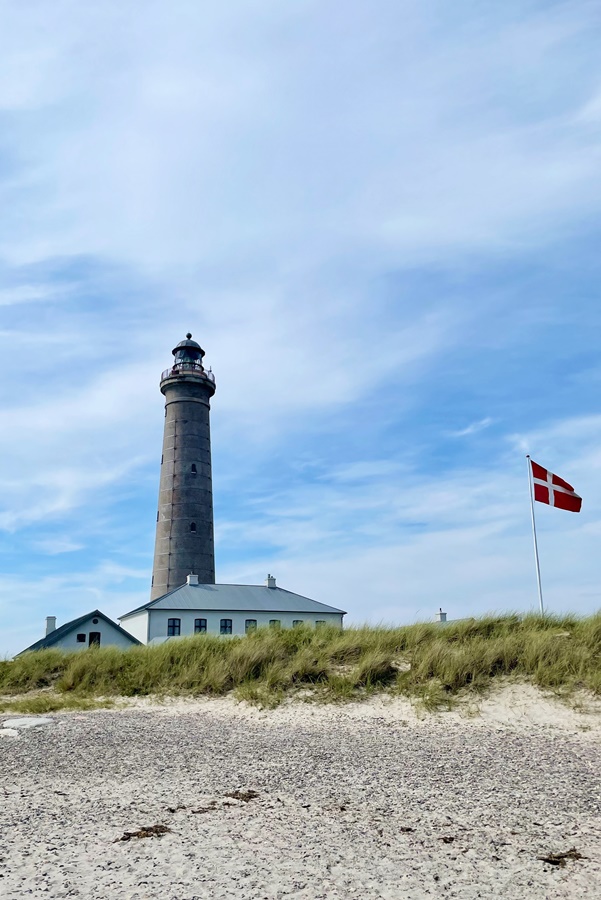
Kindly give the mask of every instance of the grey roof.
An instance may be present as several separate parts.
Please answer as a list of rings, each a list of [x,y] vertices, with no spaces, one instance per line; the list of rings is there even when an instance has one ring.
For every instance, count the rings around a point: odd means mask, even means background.
[[[195,349],[201,349],[199,344],[195,341],[191,339],[192,335],[188,333],[185,339],[181,341],[177,344],[175,349],[183,347],[191,347]]]
[[[60,639],[76,628],[86,620],[95,617],[100,618],[111,625],[125,637],[129,639],[133,644],[141,644],[141,642],[126,631],[120,626],[99,610],[95,610],[66,623],[50,632],[50,634],[35,642],[17,655],[30,651],[45,649],[50,647],[57,643]]]
[[[121,616],[120,620],[147,609],[196,610],[264,611],[273,612],[326,613],[345,615],[344,611],[283,589],[278,587],[272,588],[260,585],[207,584],[191,585],[187,583]]]
[[[192,335],[188,332],[185,340],[180,341],[172,351],[172,354],[177,358],[183,355],[185,356],[186,351],[190,351],[194,354],[200,354],[201,357],[204,357],[205,353],[199,344],[195,341],[191,339]]]

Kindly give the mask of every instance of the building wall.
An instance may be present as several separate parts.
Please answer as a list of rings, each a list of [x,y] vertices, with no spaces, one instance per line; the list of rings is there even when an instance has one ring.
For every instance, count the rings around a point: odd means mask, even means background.
[[[120,623],[122,628],[143,643],[146,644],[148,639],[148,614],[146,610],[144,610],[139,613],[125,619]]]
[[[95,625],[92,616],[65,635],[53,646],[63,650],[85,650],[89,645],[89,632],[100,632],[100,646],[112,645],[125,649],[132,647],[133,643],[116,628],[99,617]],[[85,634],[85,642],[77,642],[77,634]]]
[[[187,574],[198,574],[200,583],[215,584],[211,454],[209,412],[214,386],[208,379],[187,375],[180,378],[168,378],[162,382],[161,387],[166,399],[164,433],[151,596],[154,600],[186,582]],[[193,523],[196,531],[190,531]]]
[[[220,635],[220,619],[225,618],[232,619],[232,635],[245,635],[245,619],[257,619],[257,627],[267,627],[271,618],[280,620],[282,628],[291,628],[294,620],[301,620],[311,626],[315,626],[316,621],[323,621],[330,625],[342,627],[342,615],[329,613],[301,613],[253,611],[236,611],[170,610],[152,609],[148,611],[150,617],[149,640],[159,641],[167,638],[168,618],[179,618],[181,622],[181,636],[189,636],[194,634],[194,619],[199,618],[207,618],[207,633]]]

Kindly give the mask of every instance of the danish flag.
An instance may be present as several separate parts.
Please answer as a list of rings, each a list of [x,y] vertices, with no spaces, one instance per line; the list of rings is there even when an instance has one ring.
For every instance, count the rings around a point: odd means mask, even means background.
[[[530,459],[534,489],[534,499],[545,504],[574,512],[580,512],[582,503],[582,498],[574,492],[573,487],[563,479],[544,468]]]

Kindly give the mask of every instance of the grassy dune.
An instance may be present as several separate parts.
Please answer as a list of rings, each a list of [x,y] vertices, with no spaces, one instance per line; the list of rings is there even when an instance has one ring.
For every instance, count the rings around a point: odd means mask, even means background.
[[[203,635],[123,651],[109,647],[66,653],[52,649],[28,653],[12,661],[0,661],[0,710],[40,712],[112,703],[110,698],[150,695],[220,695],[233,691],[237,697],[265,706],[276,706],[281,700],[302,690],[303,696],[329,702],[360,698],[381,690],[418,699],[427,709],[448,705],[460,691],[484,692],[498,676],[514,676],[544,688],[567,694],[579,687],[601,695],[601,613],[589,618],[515,615],[466,620],[445,625],[420,624],[399,628],[313,629],[302,627],[284,630],[261,629],[247,637],[226,639]]]

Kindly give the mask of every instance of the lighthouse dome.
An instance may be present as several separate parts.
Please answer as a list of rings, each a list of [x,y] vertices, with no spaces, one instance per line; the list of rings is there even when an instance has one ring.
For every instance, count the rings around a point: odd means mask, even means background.
[[[196,341],[192,340],[192,334],[187,332],[186,339],[179,342],[172,352],[175,358],[176,362],[200,362],[205,354],[201,347]]]

